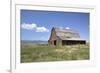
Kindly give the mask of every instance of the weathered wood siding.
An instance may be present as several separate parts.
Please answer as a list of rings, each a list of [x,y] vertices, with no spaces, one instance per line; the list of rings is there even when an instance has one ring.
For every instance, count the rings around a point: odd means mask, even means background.
[[[54,45],[54,42],[55,40],[57,45],[57,38],[56,33],[54,29],[52,29],[49,41],[48,40],[49,44]]]

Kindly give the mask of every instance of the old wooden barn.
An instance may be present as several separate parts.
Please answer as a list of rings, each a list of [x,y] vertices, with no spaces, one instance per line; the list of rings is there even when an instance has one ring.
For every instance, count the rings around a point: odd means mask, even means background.
[[[79,33],[78,32],[71,29],[69,29],[57,28],[53,27],[51,31],[51,33],[50,37],[48,41],[49,45],[71,45],[75,44],[73,45],[78,44],[86,44],[86,41],[85,40],[81,40],[80,37]]]

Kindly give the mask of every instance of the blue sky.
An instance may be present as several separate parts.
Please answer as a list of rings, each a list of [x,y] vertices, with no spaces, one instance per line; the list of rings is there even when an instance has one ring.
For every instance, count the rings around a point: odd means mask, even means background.
[[[21,40],[43,40],[47,41],[49,39],[52,27],[60,27],[64,28],[68,27],[68,28],[77,30],[80,34],[81,39],[85,39],[85,40],[89,41],[89,13],[84,13],[80,12],[82,13],[76,12],[63,12],[49,11],[29,10],[21,10],[21,23],[20,21],[21,25]]]

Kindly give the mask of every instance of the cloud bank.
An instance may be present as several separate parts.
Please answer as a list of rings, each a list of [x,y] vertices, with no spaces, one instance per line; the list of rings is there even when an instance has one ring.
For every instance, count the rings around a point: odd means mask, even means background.
[[[70,29],[70,27],[66,27],[65,29]]]
[[[36,32],[49,32],[49,30],[43,26],[42,27],[38,27],[37,24],[34,23],[30,24],[22,23],[24,24],[21,25],[22,29],[32,30]]]

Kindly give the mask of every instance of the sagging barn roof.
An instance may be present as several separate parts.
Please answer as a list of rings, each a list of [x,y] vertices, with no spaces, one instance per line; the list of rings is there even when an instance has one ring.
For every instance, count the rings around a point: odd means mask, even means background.
[[[78,32],[74,30],[70,29],[59,28],[53,27],[55,28],[51,29],[55,31],[57,37],[62,40],[80,40],[80,36]]]

